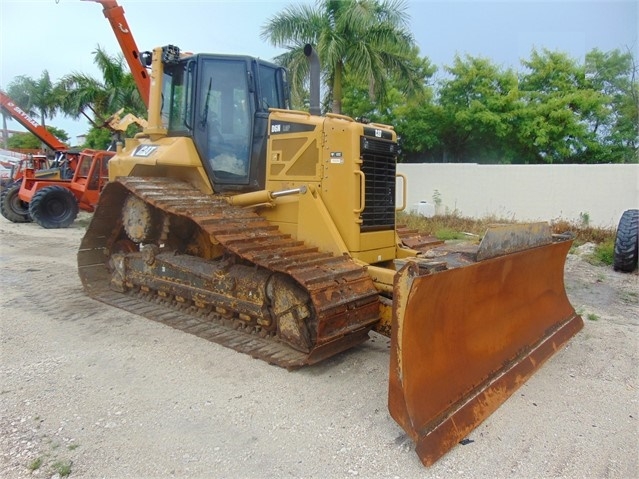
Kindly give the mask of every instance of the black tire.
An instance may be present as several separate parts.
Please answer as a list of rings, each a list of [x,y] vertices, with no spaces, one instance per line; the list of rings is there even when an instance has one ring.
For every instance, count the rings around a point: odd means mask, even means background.
[[[70,190],[64,187],[55,185],[46,187],[36,192],[29,204],[29,212],[34,221],[46,229],[65,228],[71,225],[77,216],[79,211],[78,201]]]
[[[32,221],[29,211],[29,204],[19,199],[20,183],[14,185],[2,190],[2,194],[0,196],[0,213],[8,220],[15,223],[26,223]]]
[[[631,272],[637,268],[639,251],[638,249],[639,243],[639,209],[631,209],[624,212],[620,219],[616,234],[614,252],[614,271]]]

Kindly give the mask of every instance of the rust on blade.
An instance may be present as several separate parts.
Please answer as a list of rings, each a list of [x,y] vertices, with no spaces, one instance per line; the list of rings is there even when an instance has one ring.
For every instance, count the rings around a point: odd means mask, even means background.
[[[477,261],[481,261],[502,255],[525,250],[534,247],[546,245],[552,243],[552,236],[550,226],[547,222],[539,222],[540,223],[494,225],[489,227],[481,241],[477,253]]]
[[[416,450],[424,465],[430,465],[466,436],[512,394],[535,371],[584,325],[566,297],[563,279],[564,263],[571,241],[564,241],[498,257],[459,268],[419,276],[416,267],[409,264],[398,274],[394,294],[398,301],[394,309],[391,345],[389,408],[392,416],[416,442]]]

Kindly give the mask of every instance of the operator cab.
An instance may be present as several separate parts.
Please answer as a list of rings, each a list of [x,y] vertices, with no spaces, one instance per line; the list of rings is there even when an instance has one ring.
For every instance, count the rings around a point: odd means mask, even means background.
[[[161,112],[163,126],[168,130],[168,136],[191,137],[216,191],[252,191],[264,188],[266,147],[269,108],[289,109],[289,93],[285,69],[274,64],[251,57],[213,54],[198,54],[170,62],[164,62],[164,73]]]

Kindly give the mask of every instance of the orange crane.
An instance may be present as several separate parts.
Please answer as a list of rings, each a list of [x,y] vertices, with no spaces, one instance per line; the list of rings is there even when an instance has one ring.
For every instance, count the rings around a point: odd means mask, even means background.
[[[12,222],[29,222],[31,219],[28,212],[28,205],[21,200],[18,195],[24,175],[29,169],[32,177],[41,180],[45,179],[66,182],[72,177],[77,164],[78,156],[76,152],[69,151],[67,145],[62,142],[44,127],[32,118],[9,97],[4,92],[0,91],[0,108],[17,121],[55,153],[55,157],[52,162],[46,155],[29,155],[11,166],[11,172],[8,178],[3,178],[0,182],[1,191],[0,196],[0,214]]]
[[[11,165],[11,172],[8,178],[4,179],[0,182],[3,190],[20,182],[23,178],[25,169],[30,168],[34,171],[34,175],[39,178],[62,179],[70,179],[73,174],[73,170],[77,164],[77,154],[68,150],[68,146],[62,142],[44,127],[32,118],[9,97],[0,90],[0,108],[17,121],[49,148],[53,151],[55,157],[53,161],[46,155],[30,155]]]
[[[102,5],[104,17],[108,19],[135,81],[142,98],[147,108],[149,107],[150,84],[150,78],[146,69],[140,61],[140,52],[134,39],[127,21],[124,15],[124,9],[114,0],[82,0],[85,1],[93,1]]]

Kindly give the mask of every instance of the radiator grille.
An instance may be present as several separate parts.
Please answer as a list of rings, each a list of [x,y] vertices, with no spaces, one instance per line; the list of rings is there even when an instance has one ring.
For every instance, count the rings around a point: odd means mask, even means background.
[[[368,231],[394,229],[395,221],[396,159],[397,143],[395,142],[367,137],[361,137],[360,147],[363,163],[361,169],[365,176],[365,208],[361,216],[363,223],[360,231]]]

